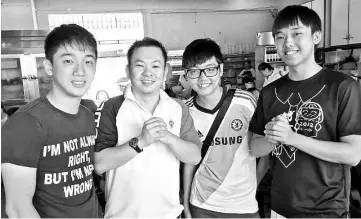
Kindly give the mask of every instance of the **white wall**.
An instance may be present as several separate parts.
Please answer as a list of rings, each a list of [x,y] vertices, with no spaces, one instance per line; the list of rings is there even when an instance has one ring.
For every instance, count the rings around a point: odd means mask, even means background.
[[[256,33],[263,31],[270,31],[273,20],[271,14],[267,11],[240,11],[238,12],[223,12],[201,13],[187,13],[165,14],[152,14],[150,23],[153,28],[149,33],[149,36],[156,38],[165,44],[168,49],[184,49],[189,43],[195,39],[208,37],[214,40],[221,45],[226,44],[236,45],[243,44],[256,44]]]
[[[259,31],[270,31],[273,20],[268,10],[268,8],[277,8],[279,0],[174,0],[93,0],[35,0],[35,4],[37,12],[37,17],[39,29],[48,29],[48,14],[81,13],[120,12],[139,11],[143,12],[145,24],[145,35],[158,39],[164,43],[168,49],[183,49],[191,40],[201,37],[209,37],[215,39],[218,43],[237,44],[247,44],[255,42],[255,33]],[[30,0],[2,0],[2,30],[18,30],[33,29],[32,17],[30,4]]]
[[[308,2],[313,1],[311,0],[279,0],[278,5],[278,7],[279,11],[286,7],[286,6],[293,5],[298,5]]]

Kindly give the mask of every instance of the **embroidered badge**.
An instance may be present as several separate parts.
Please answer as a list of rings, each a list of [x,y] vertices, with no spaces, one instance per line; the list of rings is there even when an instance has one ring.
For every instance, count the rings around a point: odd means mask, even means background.
[[[170,128],[173,128],[174,124],[174,123],[171,119],[169,122]]]
[[[231,123],[231,128],[235,131],[240,131],[242,129],[243,125],[242,121],[239,119],[234,119]]]

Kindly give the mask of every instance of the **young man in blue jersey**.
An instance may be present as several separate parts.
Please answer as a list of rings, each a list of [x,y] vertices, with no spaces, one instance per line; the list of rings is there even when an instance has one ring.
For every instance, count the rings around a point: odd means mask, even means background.
[[[258,217],[258,205],[255,197],[257,185],[256,172],[256,158],[250,155],[247,136],[248,126],[256,106],[256,101],[250,92],[236,89],[228,109],[214,136],[213,141],[197,170],[195,165],[185,164],[183,173],[184,193],[184,213],[187,218],[210,218],[214,217],[229,218],[237,218],[244,217],[249,218]],[[196,94],[185,102],[189,108],[201,141],[204,141],[216,116],[219,112],[228,90],[220,86],[224,60],[218,45],[212,39],[197,39],[188,45],[184,51],[182,64],[188,82]]]
[[[273,33],[278,54],[289,67],[289,73],[262,89],[257,106],[250,125],[250,135],[253,134],[251,146],[252,154],[256,156],[262,156],[270,154],[271,168],[273,175],[271,193],[272,201],[271,206],[272,210],[271,217],[344,217],[348,217],[349,211],[350,179],[350,166],[359,164],[361,157],[361,94],[359,85],[350,77],[342,73],[323,68],[316,63],[314,55],[316,45],[321,41],[321,21],[316,12],[309,8],[297,5],[285,7],[277,16],[273,26]]]

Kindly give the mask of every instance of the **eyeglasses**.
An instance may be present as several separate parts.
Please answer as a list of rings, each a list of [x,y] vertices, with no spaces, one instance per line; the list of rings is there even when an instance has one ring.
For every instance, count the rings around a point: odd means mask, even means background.
[[[192,79],[196,79],[200,77],[202,72],[203,72],[206,77],[213,77],[217,75],[218,74],[219,66],[218,64],[218,66],[210,67],[202,69],[185,69],[185,72],[188,78]]]

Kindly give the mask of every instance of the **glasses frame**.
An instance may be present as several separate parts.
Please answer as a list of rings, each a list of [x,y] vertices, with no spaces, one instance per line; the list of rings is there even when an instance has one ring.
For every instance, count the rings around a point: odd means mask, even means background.
[[[216,66],[208,67],[200,69],[184,69],[186,76],[191,79],[198,79],[202,74],[203,73],[206,77],[212,77],[216,76],[219,72],[220,68],[220,65],[218,65]],[[200,72],[199,71],[199,76],[197,77],[190,77],[188,71],[192,71],[190,70],[199,70]],[[214,68],[216,69],[216,73],[214,75],[210,76],[207,75],[206,73],[206,69],[212,69]]]

